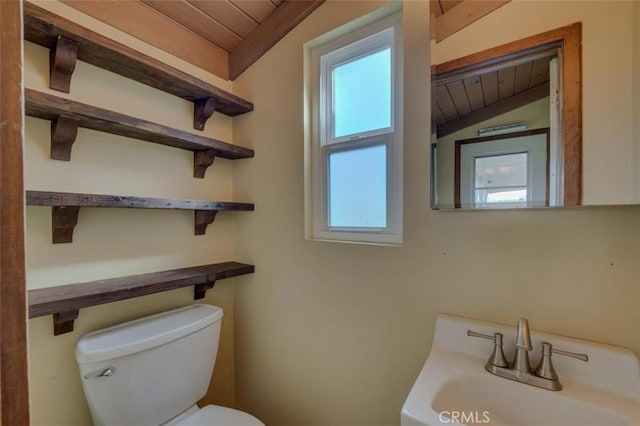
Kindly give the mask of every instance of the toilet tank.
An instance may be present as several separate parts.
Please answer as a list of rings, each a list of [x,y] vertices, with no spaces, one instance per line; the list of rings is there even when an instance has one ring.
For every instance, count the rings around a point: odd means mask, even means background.
[[[87,334],[81,337],[76,348],[76,356],[86,397],[95,425],[116,425],[157,426],[179,415],[193,405],[206,394],[216,359],[223,312],[221,308],[209,305],[198,304],[146,317]]]

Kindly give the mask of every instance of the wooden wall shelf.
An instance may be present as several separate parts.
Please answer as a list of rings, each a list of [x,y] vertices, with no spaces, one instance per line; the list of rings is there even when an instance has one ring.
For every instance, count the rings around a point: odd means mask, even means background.
[[[126,196],[88,194],[37,191],[26,191],[26,197],[27,205],[36,206],[52,206],[52,243],[72,243],[73,232],[78,220],[79,209],[82,207],[122,208],[153,209],[173,209],[194,210],[194,235],[200,235],[204,234],[208,225],[214,221],[216,214],[220,211],[254,211],[254,205],[249,203],[172,199],[145,198]]]
[[[24,39],[50,49],[50,87],[69,93],[71,76],[75,68],[76,59],[78,59],[190,101],[194,103],[194,127],[199,130],[203,130],[205,122],[215,110],[231,117],[254,110],[252,103],[139,52],[28,2],[24,2]]]
[[[78,318],[80,309],[88,307],[156,293],[190,286],[194,286],[194,299],[204,298],[207,290],[212,288],[217,280],[253,273],[255,266],[236,262],[225,262],[152,273],[115,278],[84,283],[80,283],[28,291],[29,309],[29,319],[53,314],[54,330],[54,336],[73,331],[74,320]]]
[[[194,177],[203,178],[207,168],[218,157],[235,160],[254,157],[254,150],[210,138],[200,136],[115,112],[30,89],[25,89],[25,111],[27,115],[51,121],[51,158],[66,161],[70,160],[72,146],[75,141],[78,127],[86,128],[187,150],[194,151]]]

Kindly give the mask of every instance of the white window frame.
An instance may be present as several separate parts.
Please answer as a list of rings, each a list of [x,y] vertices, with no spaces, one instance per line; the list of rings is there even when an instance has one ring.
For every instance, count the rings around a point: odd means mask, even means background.
[[[397,245],[402,244],[402,89],[402,41],[401,12],[386,17],[309,49],[309,65],[307,70],[311,132],[306,148],[306,239]],[[386,145],[387,167],[386,210],[387,226],[379,228],[367,227],[333,227],[329,225],[328,161],[331,153],[380,145]],[[391,47],[391,122],[388,128],[367,131],[335,138],[334,133],[332,89],[331,85],[332,71],[335,66],[373,53]]]

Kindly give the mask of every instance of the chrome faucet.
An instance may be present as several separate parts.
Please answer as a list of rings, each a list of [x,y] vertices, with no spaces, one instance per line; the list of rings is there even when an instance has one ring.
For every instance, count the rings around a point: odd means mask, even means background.
[[[530,369],[529,352],[533,349],[529,330],[528,319],[520,318],[517,324],[514,363],[508,363],[503,351],[503,334],[495,332],[493,336],[475,332],[471,330],[466,331],[468,336],[483,338],[494,341],[494,350],[485,366],[486,370],[492,374],[552,391],[560,391],[562,387],[551,360],[552,354],[564,355],[584,361],[588,361],[588,355],[554,349],[549,342],[542,342],[542,356],[539,364],[535,370]]]

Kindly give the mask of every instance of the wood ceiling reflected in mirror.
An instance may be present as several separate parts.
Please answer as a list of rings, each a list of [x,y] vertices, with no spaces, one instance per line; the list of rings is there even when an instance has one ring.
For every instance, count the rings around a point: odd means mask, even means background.
[[[544,56],[539,58],[525,58],[517,64],[511,62],[494,70],[476,71],[471,71],[467,73],[458,73],[448,79],[440,77],[435,87],[436,91],[433,104],[433,113],[438,136],[442,137],[505,112],[512,110],[549,96],[550,63],[549,56]],[[555,53],[549,52],[550,56]]]
[[[432,152],[432,206],[439,209],[454,208],[501,208],[581,205],[582,191],[582,104],[581,81],[581,24],[577,23],[439,64],[432,67]],[[528,182],[502,188],[476,187],[481,180],[486,179],[486,173],[499,173],[498,168],[484,170],[482,179],[475,170],[481,162],[473,160],[502,156],[534,151],[521,137],[523,130],[531,131],[550,128],[551,138],[543,154],[546,158],[532,162],[540,154],[532,155],[528,162]],[[488,204],[486,197],[492,190],[497,199],[511,191],[519,196],[504,203]],[[486,142],[486,147],[479,148],[481,144],[473,144],[473,154],[462,154],[459,146],[471,146],[465,142],[475,138],[474,142]],[[502,161],[502,176],[495,176],[494,182],[503,182],[511,169]],[[546,186],[548,190],[532,199],[532,188]],[[504,132],[514,132],[513,145],[508,145]],[[536,185],[533,176],[540,176],[545,182]],[[460,173],[460,164],[467,165],[471,170]],[[461,160],[460,155],[472,155],[472,159]],[[530,113],[535,112],[534,118],[524,119]],[[521,194],[529,189],[529,198]],[[547,171],[540,174],[536,168]],[[460,194],[470,199],[460,199]],[[518,117],[515,123],[508,121]]]

